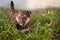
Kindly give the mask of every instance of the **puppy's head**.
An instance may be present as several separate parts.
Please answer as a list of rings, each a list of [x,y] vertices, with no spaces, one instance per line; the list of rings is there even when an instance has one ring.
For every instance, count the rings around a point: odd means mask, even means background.
[[[22,26],[25,26],[29,23],[30,19],[31,11],[19,11],[16,16],[16,20],[18,24]]]

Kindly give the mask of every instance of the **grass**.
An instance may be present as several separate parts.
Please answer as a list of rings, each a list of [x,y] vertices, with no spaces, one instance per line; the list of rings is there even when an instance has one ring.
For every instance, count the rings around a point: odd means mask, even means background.
[[[51,10],[47,12],[47,15],[46,13],[42,14],[41,12],[41,16],[39,16],[34,12],[32,12],[31,16],[30,25],[30,29],[28,33],[27,34],[25,33],[19,33],[16,28],[14,24],[13,26],[10,21],[8,22],[7,18],[4,11],[0,9],[0,40],[60,40],[59,38],[60,36],[59,37],[60,31],[60,26],[59,22],[60,22],[59,20],[60,16],[60,9],[56,8],[52,8]],[[48,22],[50,22],[51,20],[53,24],[50,26],[48,26]],[[45,11],[47,11],[46,9]],[[49,21],[46,21],[47,20]]]

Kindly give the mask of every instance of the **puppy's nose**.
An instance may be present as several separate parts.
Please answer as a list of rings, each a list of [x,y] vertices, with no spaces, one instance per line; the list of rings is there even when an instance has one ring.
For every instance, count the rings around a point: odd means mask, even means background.
[[[24,20],[21,20],[20,25],[23,26],[24,26],[25,23]]]
[[[21,24],[20,24],[21,26],[23,25]]]

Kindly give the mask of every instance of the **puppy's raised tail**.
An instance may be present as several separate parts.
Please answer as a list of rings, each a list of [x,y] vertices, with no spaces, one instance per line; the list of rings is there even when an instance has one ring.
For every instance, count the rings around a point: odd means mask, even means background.
[[[14,11],[14,4],[12,0],[10,3],[10,7],[11,11]]]

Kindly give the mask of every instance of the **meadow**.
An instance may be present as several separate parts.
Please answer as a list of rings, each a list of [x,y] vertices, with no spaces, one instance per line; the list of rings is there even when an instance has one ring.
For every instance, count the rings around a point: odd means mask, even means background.
[[[32,11],[30,23],[30,28],[28,32],[29,33],[19,33],[16,28],[16,25],[12,24],[9,20],[8,22],[9,19],[7,19],[7,14],[9,14],[8,10],[7,9],[3,10],[4,9],[0,8],[0,40],[60,40],[60,9],[58,8],[52,8],[42,9],[44,10],[40,9],[42,10]],[[51,26],[50,24],[51,22]]]

